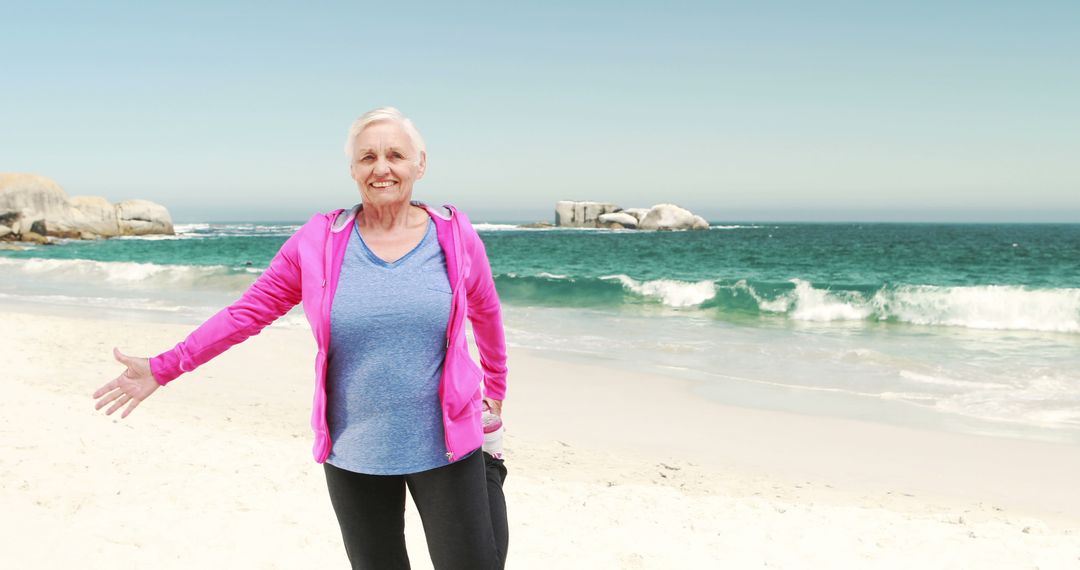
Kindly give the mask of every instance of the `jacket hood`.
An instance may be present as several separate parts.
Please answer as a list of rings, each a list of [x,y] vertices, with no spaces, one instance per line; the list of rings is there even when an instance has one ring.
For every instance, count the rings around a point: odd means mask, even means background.
[[[337,210],[331,226],[331,231],[335,233],[340,232],[343,228],[348,227],[350,223],[356,216],[362,208],[362,203],[357,203],[351,208]],[[446,221],[451,220],[455,211],[453,207],[449,205],[445,205],[441,208],[447,212],[445,214],[439,210],[435,209],[420,201],[410,201],[411,205],[423,208],[431,215],[439,217]],[[329,213],[334,216],[334,211]]]

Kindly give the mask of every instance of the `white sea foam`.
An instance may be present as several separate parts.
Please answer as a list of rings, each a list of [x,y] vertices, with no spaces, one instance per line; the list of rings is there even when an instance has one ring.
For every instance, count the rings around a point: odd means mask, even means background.
[[[514,224],[477,223],[473,222],[474,229],[478,231],[500,231],[524,229],[529,229],[527,228],[521,228]]]
[[[793,320],[814,321],[890,320],[921,325],[953,326],[978,329],[1021,330],[1073,333],[1080,332],[1080,288],[1039,290],[1020,286],[913,286],[883,287],[868,298],[857,291],[818,289],[805,280],[793,279],[794,289],[773,298],[764,297],[744,281],[737,282],[732,288],[746,292],[753,298],[762,312],[784,314]]]
[[[471,225],[478,231],[506,231],[510,230],[527,231],[573,230],[596,231],[619,231],[606,228],[590,228],[560,227],[556,226],[546,227],[524,227],[518,224],[506,224],[475,222]],[[767,227],[758,225],[710,225],[708,229],[724,230],[747,229],[757,229]]]
[[[188,290],[202,288],[240,291],[252,282],[250,268],[239,271],[220,265],[170,265],[115,261],[111,262],[73,259],[37,258],[0,258],[0,269],[10,272],[9,279],[28,278],[39,284],[43,281],[77,286],[86,285],[113,287],[124,289],[155,289],[163,287],[171,289]]]
[[[808,282],[797,279],[790,280],[796,286],[793,293],[795,309],[790,313],[790,317],[796,320],[815,321],[829,321],[862,320],[869,316],[872,312],[871,308],[862,303],[861,297],[856,293],[847,294],[816,289]]]
[[[625,275],[620,274],[600,277],[604,280],[618,280],[625,289],[642,296],[658,299],[665,305],[681,308],[697,306],[715,297],[716,293],[715,282],[706,280],[693,283],[667,279],[663,279],[640,282]]]
[[[811,283],[798,279],[792,279],[795,289],[771,299],[765,298],[744,281],[740,281],[733,287],[747,292],[757,303],[760,310],[771,313],[783,313],[796,320],[807,321],[848,321],[865,319],[872,313],[872,309],[857,292],[835,292],[814,288]]]
[[[169,236],[158,235],[138,236],[124,236],[116,239],[144,239],[148,240],[175,239],[204,239],[209,237],[228,236],[290,236],[302,226],[294,224],[224,223],[187,223],[187,224],[174,224],[175,235]]]
[[[539,272],[538,277],[556,280],[562,280],[569,279],[567,275],[558,274],[554,274],[546,272]]]
[[[740,280],[731,287],[733,289],[746,292],[754,299],[758,306],[759,310],[770,313],[786,313],[790,307],[794,299],[792,295],[781,295],[774,299],[768,299],[757,293],[757,291],[744,280]]]
[[[235,233],[244,233],[265,234],[265,233],[289,235],[299,229],[302,226],[293,224],[265,224],[244,223],[240,224],[223,224],[217,225],[211,224],[210,229]]]
[[[109,239],[116,240],[159,241],[194,239],[203,238],[203,235],[191,234],[178,234],[173,235],[157,234],[143,235],[117,236]]]
[[[973,343],[964,335],[926,333],[893,337],[892,328],[853,329],[852,334],[826,335],[800,341],[801,330],[784,327],[714,327],[708,319],[656,318],[653,312],[621,314],[598,309],[528,308],[509,306],[506,313],[508,343],[518,346],[597,358],[639,368],[653,366],[665,373],[702,377],[720,399],[731,394],[747,395],[738,384],[783,387],[783,392],[762,392],[766,408],[780,394],[813,393],[814,398],[793,397],[809,409],[831,397],[845,398],[837,409],[878,410],[874,401],[882,401],[881,417],[910,418],[915,426],[934,417],[963,418],[961,422],[946,421],[957,429],[1077,442],[1080,425],[1080,385],[1073,339],[1042,335],[977,335],[986,339]],[[987,360],[978,357],[986,352],[998,352],[998,347],[1018,351],[1002,365],[1001,354]],[[866,404],[852,405],[846,398],[863,398]],[[612,275],[614,282],[625,282]]]
[[[618,231],[605,228],[585,228],[563,227],[552,226],[550,227],[526,227],[516,224],[508,224],[473,222],[472,224],[475,230],[484,232],[501,231],[572,231],[595,232],[607,232]]]
[[[1055,428],[1080,428],[1080,401],[1073,387],[1066,394],[1055,390],[1047,391],[1038,382],[1023,382],[1007,390],[993,390],[967,389],[938,399],[933,402],[933,408],[940,411],[989,421]],[[1072,378],[1074,384],[1078,379]]]
[[[895,289],[879,291],[871,301],[877,311],[890,318],[915,324],[958,326],[981,329],[1050,331],[1080,333],[1080,289],[1058,289],[1040,290],[1017,286],[972,286],[964,287],[900,286]]]
[[[939,376],[928,375],[907,370],[901,370],[899,374],[902,378],[925,384],[971,389],[1007,389],[1011,387],[1009,384],[990,382],[985,382],[964,380]]]
[[[129,298],[63,295],[56,294],[48,295],[16,295],[4,293],[0,293],[0,300],[6,300],[68,306],[91,307],[113,309],[133,309],[172,312],[192,311],[193,307],[174,304],[161,299],[141,298]]]
[[[902,392],[886,391],[880,393],[878,397],[885,400],[898,400],[914,402],[936,401],[937,396],[928,394],[909,392]]]
[[[206,223],[191,223],[187,224],[174,224],[174,231],[179,234],[188,233],[195,231],[204,231],[210,229],[210,224]]]

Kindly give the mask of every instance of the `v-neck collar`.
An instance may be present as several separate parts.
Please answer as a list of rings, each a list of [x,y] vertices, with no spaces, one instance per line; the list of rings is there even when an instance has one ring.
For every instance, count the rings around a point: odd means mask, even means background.
[[[423,244],[427,242],[434,228],[434,221],[429,218],[424,234],[419,242],[409,251],[401,257],[392,262],[388,262],[380,257],[371,250],[360,233],[358,225],[353,223],[354,232],[366,257],[374,264],[379,267],[390,269],[396,268],[411,257]]]

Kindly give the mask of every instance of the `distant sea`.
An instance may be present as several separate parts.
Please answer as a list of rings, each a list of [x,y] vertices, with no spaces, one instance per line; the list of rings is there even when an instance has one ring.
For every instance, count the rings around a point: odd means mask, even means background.
[[[557,358],[588,361],[631,370],[650,370],[686,379],[699,395],[735,405],[854,418],[935,429],[1080,443],[1080,225],[783,223],[721,222],[699,232],[646,232],[573,229],[521,229],[506,223],[476,223],[486,245],[506,316],[510,344],[545,351]],[[236,298],[252,282],[299,223],[180,223],[176,235],[71,242],[19,251],[0,251],[0,301],[99,315],[199,322]],[[299,308],[283,318],[286,326],[307,327]],[[600,404],[579,402],[567,393],[567,405],[587,407]],[[655,410],[677,421],[680,410]]]

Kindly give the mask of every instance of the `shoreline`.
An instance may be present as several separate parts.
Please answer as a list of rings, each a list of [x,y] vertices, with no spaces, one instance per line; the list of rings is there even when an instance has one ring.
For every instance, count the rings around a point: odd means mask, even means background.
[[[906,566],[941,567],[943,551],[971,567],[1060,566],[1080,555],[1080,498],[1072,489],[1080,473],[1080,448],[1057,444],[920,430],[867,422],[725,406],[695,394],[692,381],[547,358],[543,353],[511,349],[509,393],[505,410],[512,534],[509,568],[588,567],[666,568],[670,566],[707,567],[718,562],[737,566],[834,567],[847,562],[868,567],[905,561]],[[314,549],[332,568],[346,565],[320,467],[311,460],[309,420],[314,344],[309,331],[273,326],[159,391],[124,421],[94,410],[90,393],[121,371],[109,353],[112,346],[134,355],[153,355],[181,340],[192,327],[186,324],[48,315],[0,305],[0,346],[11,347],[4,389],[11,397],[0,431],[7,452],[1,462],[4,502],[13,506],[0,531],[9,536],[27,536],[1,557],[41,568],[41,556],[57,566],[92,556],[159,564],[178,555],[176,566],[240,564],[254,553],[268,567],[309,567]],[[406,533],[415,568],[430,567],[412,504]],[[67,553],[41,551],[52,529],[65,527],[75,541]],[[914,543],[937,545],[929,551],[911,551]],[[115,527],[127,532],[122,540],[107,537]]]
[[[1080,447],[1012,438],[944,432],[848,419],[728,406],[694,395],[696,381],[608,370],[598,366],[577,365],[559,371],[559,362],[527,351],[518,351],[511,362],[526,368],[553,368],[546,385],[530,381],[508,395],[507,424],[532,439],[554,438],[592,449],[608,449],[621,456],[698,464],[719,474],[731,473],[754,479],[775,479],[778,484],[807,484],[839,499],[878,494],[886,502],[890,494],[925,498],[942,506],[967,507],[977,503],[1027,516],[1043,517],[1064,527],[1080,527],[1080,496],[1068,490],[1080,475]],[[621,389],[627,391],[608,402],[610,417],[634,418],[618,425],[630,436],[613,438],[582,403],[600,400],[605,393]],[[549,411],[544,417],[516,418],[512,402],[523,396]],[[559,393],[579,389],[572,409],[558,410]],[[1061,490],[1061,495],[1030,487],[1032,481]],[[585,386],[573,385],[579,374],[590,380]]]
[[[918,430],[1080,446],[1080,429],[1032,424],[1026,420],[1010,421],[969,415],[959,410],[945,411],[900,398],[889,398],[855,389],[844,389],[755,378],[752,374],[704,370],[700,365],[689,367],[657,362],[635,362],[633,355],[606,353],[595,350],[578,350],[568,347],[554,348],[516,344],[510,339],[510,351],[531,354],[572,366],[584,366],[608,369],[626,374],[639,374],[685,381],[697,397],[706,398],[723,406],[830,419],[846,419]],[[82,317],[177,325],[193,328],[217,311],[208,309],[195,313],[143,308],[112,308],[99,304],[79,305],[71,301],[61,303],[50,300],[17,300],[0,295],[0,311],[67,317],[78,311]],[[519,332],[529,327],[532,311],[520,312],[520,307],[509,307],[503,313],[508,325]],[[276,322],[273,327],[309,331],[306,320],[299,306]],[[910,334],[918,331],[916,326],[900,325],[899,333]],[[769,330],[796,330],[800,328],[769,326]],[[989,331],[962,331],[970,336]],[[545,325],[550,329],[553,319],[549,315]],[[229,298],[222,301],[223,306],[234,299]]]

